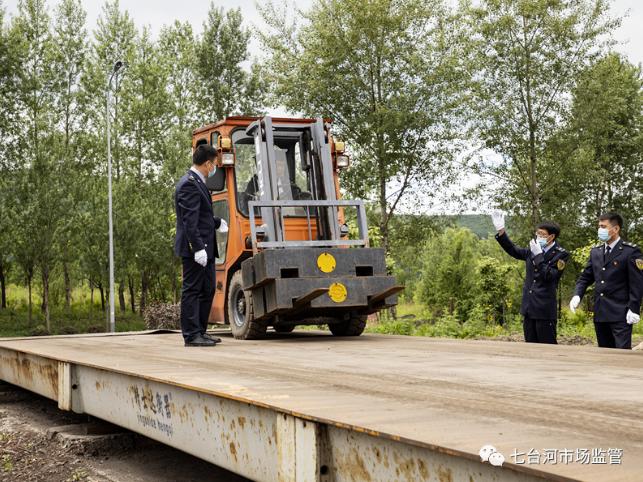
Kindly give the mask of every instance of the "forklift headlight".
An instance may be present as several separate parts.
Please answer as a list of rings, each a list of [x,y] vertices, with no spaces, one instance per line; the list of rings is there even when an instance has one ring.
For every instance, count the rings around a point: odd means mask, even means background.
[[[235,161],[235,157],[233,152],[223,152],[221,157],[222,161],[222,165],[226,165],[231,166],[229,165],[234,165]]]
[[[340,236],[343,237],[347,236],[349,233],[349,229],[348,225],[344,223],[340,227]]]
[[[342,153],[345,151],[345,142],[343,141],[338,141],[340,140],[334,142],[335,149],[335,152]]]
[[[349,156],[345,155],[338,155],[336,159],[336,164],[338,168],[346,168],[348,167],[350,163]]]

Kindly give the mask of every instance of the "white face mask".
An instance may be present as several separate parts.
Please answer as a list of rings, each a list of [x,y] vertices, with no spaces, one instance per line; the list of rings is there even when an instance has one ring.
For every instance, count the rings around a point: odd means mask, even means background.
[[[215,174],[216,170],[216,166],[213,162],[213,167],[211,171],[208,172],[208,177],[212,177]]]

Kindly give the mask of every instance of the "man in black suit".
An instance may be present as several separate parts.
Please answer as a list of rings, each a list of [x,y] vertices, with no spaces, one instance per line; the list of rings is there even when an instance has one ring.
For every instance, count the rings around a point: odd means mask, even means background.
[[[556,242],[561,230],[555,222],[543,222],[537,226],[535,239],[531,238],[529,248],[517,247],[510,239],[505,230],[504,215],[500,212],[495,212],[492,216],[493,223],[497,231],[496,239],[504,250],[512,257],[526,262],[526,273],[522,294],[521,313],[523,317],[523,329],[526,342],[557,344],[557,322],[558,314],[556,296],[559,281],[570,254]]]
[[[594,304],[594,324],[599,347],[630,349],[633,324],[639,323],[641,303],[643,294],[643,256],[640,249],[634,244],[624,241],[619,236],[624,221],[618,213],[609,212],[599,217],[598,230],[598,237],[601,243],[591,249],[587,265],[578,279],[573,297],[570,302],[570,311],[575,312],[586,290],[591,284],[595,283]]]
[[[227,232],[227,225],[224,220],[214,217],[211,196],[205,184],[206,178],[214,174],[216,167],[215,160],[217,151],[210,145],[198,145],[194,151],[192,168],[177,182],[175,193],[176,227],[175,254],[182,258],[183,276],[181,304],[181,328],[186,346],[213,346],[221,340],[206,333],[209,315],[215,288],[215,277],[214,260],[218,255],[216,239],[216,229]]]

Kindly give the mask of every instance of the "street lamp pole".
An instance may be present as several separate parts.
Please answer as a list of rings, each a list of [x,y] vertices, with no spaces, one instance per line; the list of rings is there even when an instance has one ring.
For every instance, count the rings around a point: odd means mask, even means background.
[[[113,66],[107,83],[106,104],[106,119],[107,141],[108,179],[108,219],[109,241],[109,316],[110,332],[115,332],[115,305],[114,274],[114,259],[113,236],[112,192],[112,173],[111,150],[110,115],[112,81],[115,76],[124,65],[122,61],[116,61]]]

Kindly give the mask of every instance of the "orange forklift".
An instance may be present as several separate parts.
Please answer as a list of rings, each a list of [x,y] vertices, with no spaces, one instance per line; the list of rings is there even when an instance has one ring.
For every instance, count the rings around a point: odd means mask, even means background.
[[[369,247],[365,208],[362,201],[340,200],[339,172],[350,165],[344,143],[332,137],[329,120],[235,116],[193,131],[193,148],[201,144],[210,144],[218,150],[217,171],[205,183],[212,194],[214,214],[226,220],[229,226],[228,233],[217,233],[219,257],[215,260],[216,290],[209,318],[211,323],[227,323],[237,339],[256,339],[264,337],[269,326],[279,333],[291,332],[297,325],[326,324],[335,336],[357,336],[363,332],[368,315],[397,304],[397,293],[403,289],[386,273],[385,254],[382,249]],[[347,217],[356,225],[349,230]]]

